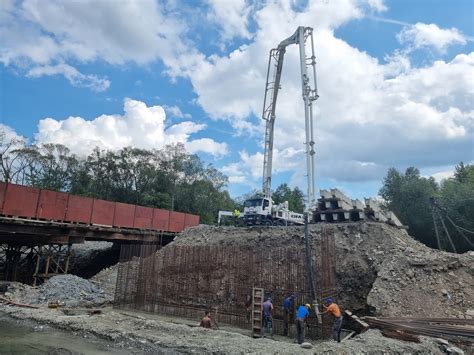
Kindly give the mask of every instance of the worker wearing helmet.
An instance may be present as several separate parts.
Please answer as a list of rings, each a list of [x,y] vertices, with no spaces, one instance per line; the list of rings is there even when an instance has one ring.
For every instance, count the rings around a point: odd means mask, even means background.
[[[340,336],[343,318],[342,314],[339,307],[334,301],[335,300],[331,297],[326,297],[328,298],[323,299],[323,305],[325,309],[322,313],[328,313],[333,315],[335,319],[335,320],[332,331],[332,336],[334,341],[340,342]]]
[[[296,319],[297,336],[297,340],[298,344],[302,344],[304,342],[305,334],[305,326],[306,320],[309,315],[309,311],[311,310],[311,306],[312,305],[308,304],[303,305],[300,305],[297,310]]]

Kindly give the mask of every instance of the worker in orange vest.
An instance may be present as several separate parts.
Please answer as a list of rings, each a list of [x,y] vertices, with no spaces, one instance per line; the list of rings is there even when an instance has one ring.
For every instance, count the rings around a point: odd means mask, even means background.
[[[333,315],[335,319],[335,320],[332,331],[332,337],[334,341],[340,342],[340,336],[343,318],[342,314],[339,307],[334,301],[333,297],[329,297],[324,299],[323,300],[323,305],[325,309],[322,313],[328,313]]]

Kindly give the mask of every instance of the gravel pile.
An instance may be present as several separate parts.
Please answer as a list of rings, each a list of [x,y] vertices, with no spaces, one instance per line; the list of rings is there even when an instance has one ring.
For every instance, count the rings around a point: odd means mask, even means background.
[[[119,263],[110,267],[104,269],[90,279],[91,282],[99,286],[102,291],[105,298],[108,303],[113,303],[114,299],[117,275]]]
[[[100,305],[106,302],[106,298],[103,292],[95,285],[89,281],[73,275],[59,275],[51,278],[45,283],[41,285],[38,291],[37,299],[35,303],[42,304],[59,301],[62,306],[69,307],[91,307]]]

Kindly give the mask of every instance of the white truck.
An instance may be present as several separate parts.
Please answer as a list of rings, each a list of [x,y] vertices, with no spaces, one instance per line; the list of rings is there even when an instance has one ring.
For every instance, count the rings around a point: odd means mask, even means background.
[[[276,48],[270,50],[262,118],[266,121],[262,195],[246,200],[244,204],[244,210],[238,219],[234,216],[236,220],[241,220],[248,225],[277,225],[304,224],[304,214],[291,212],[288,207],[288,201],[275,205],[271,196],[272,162],[273,157],[274,127],[276,112],[276,105],[281,78],[283,63],[286,47],[292,44],[299,44],[302,93],[304,103],[305,117],[307,175],[308,192],[307,197],[306,212],[310,213],[315,207],[314,164],[314,157],[313,108],[313,102],[319,97],[317,92],[316,69],[313,35],[313,28],[300,26],[293,35],[281,42]],[[218,221],[220,225],[221,217],[232,215],[232,212],[220,211]],[[311,55],[306,57],[306,44],[309,38]],[[308,67],[312,75],[308,76]]]

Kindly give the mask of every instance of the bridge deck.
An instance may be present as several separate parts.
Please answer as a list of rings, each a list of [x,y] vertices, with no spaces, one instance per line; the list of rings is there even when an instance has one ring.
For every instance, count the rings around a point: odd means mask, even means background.
[[[176,233],[153,230],[118,228],[110,226],[100,225],[92,225],[60,222],[32,219],[0,216],[0,244],[16,244],[27,245],[50,244],[67,244],[82,243],[86,240],[94,241],[125,242],[156,242],[162,244],[166,244],[175,238]]]

